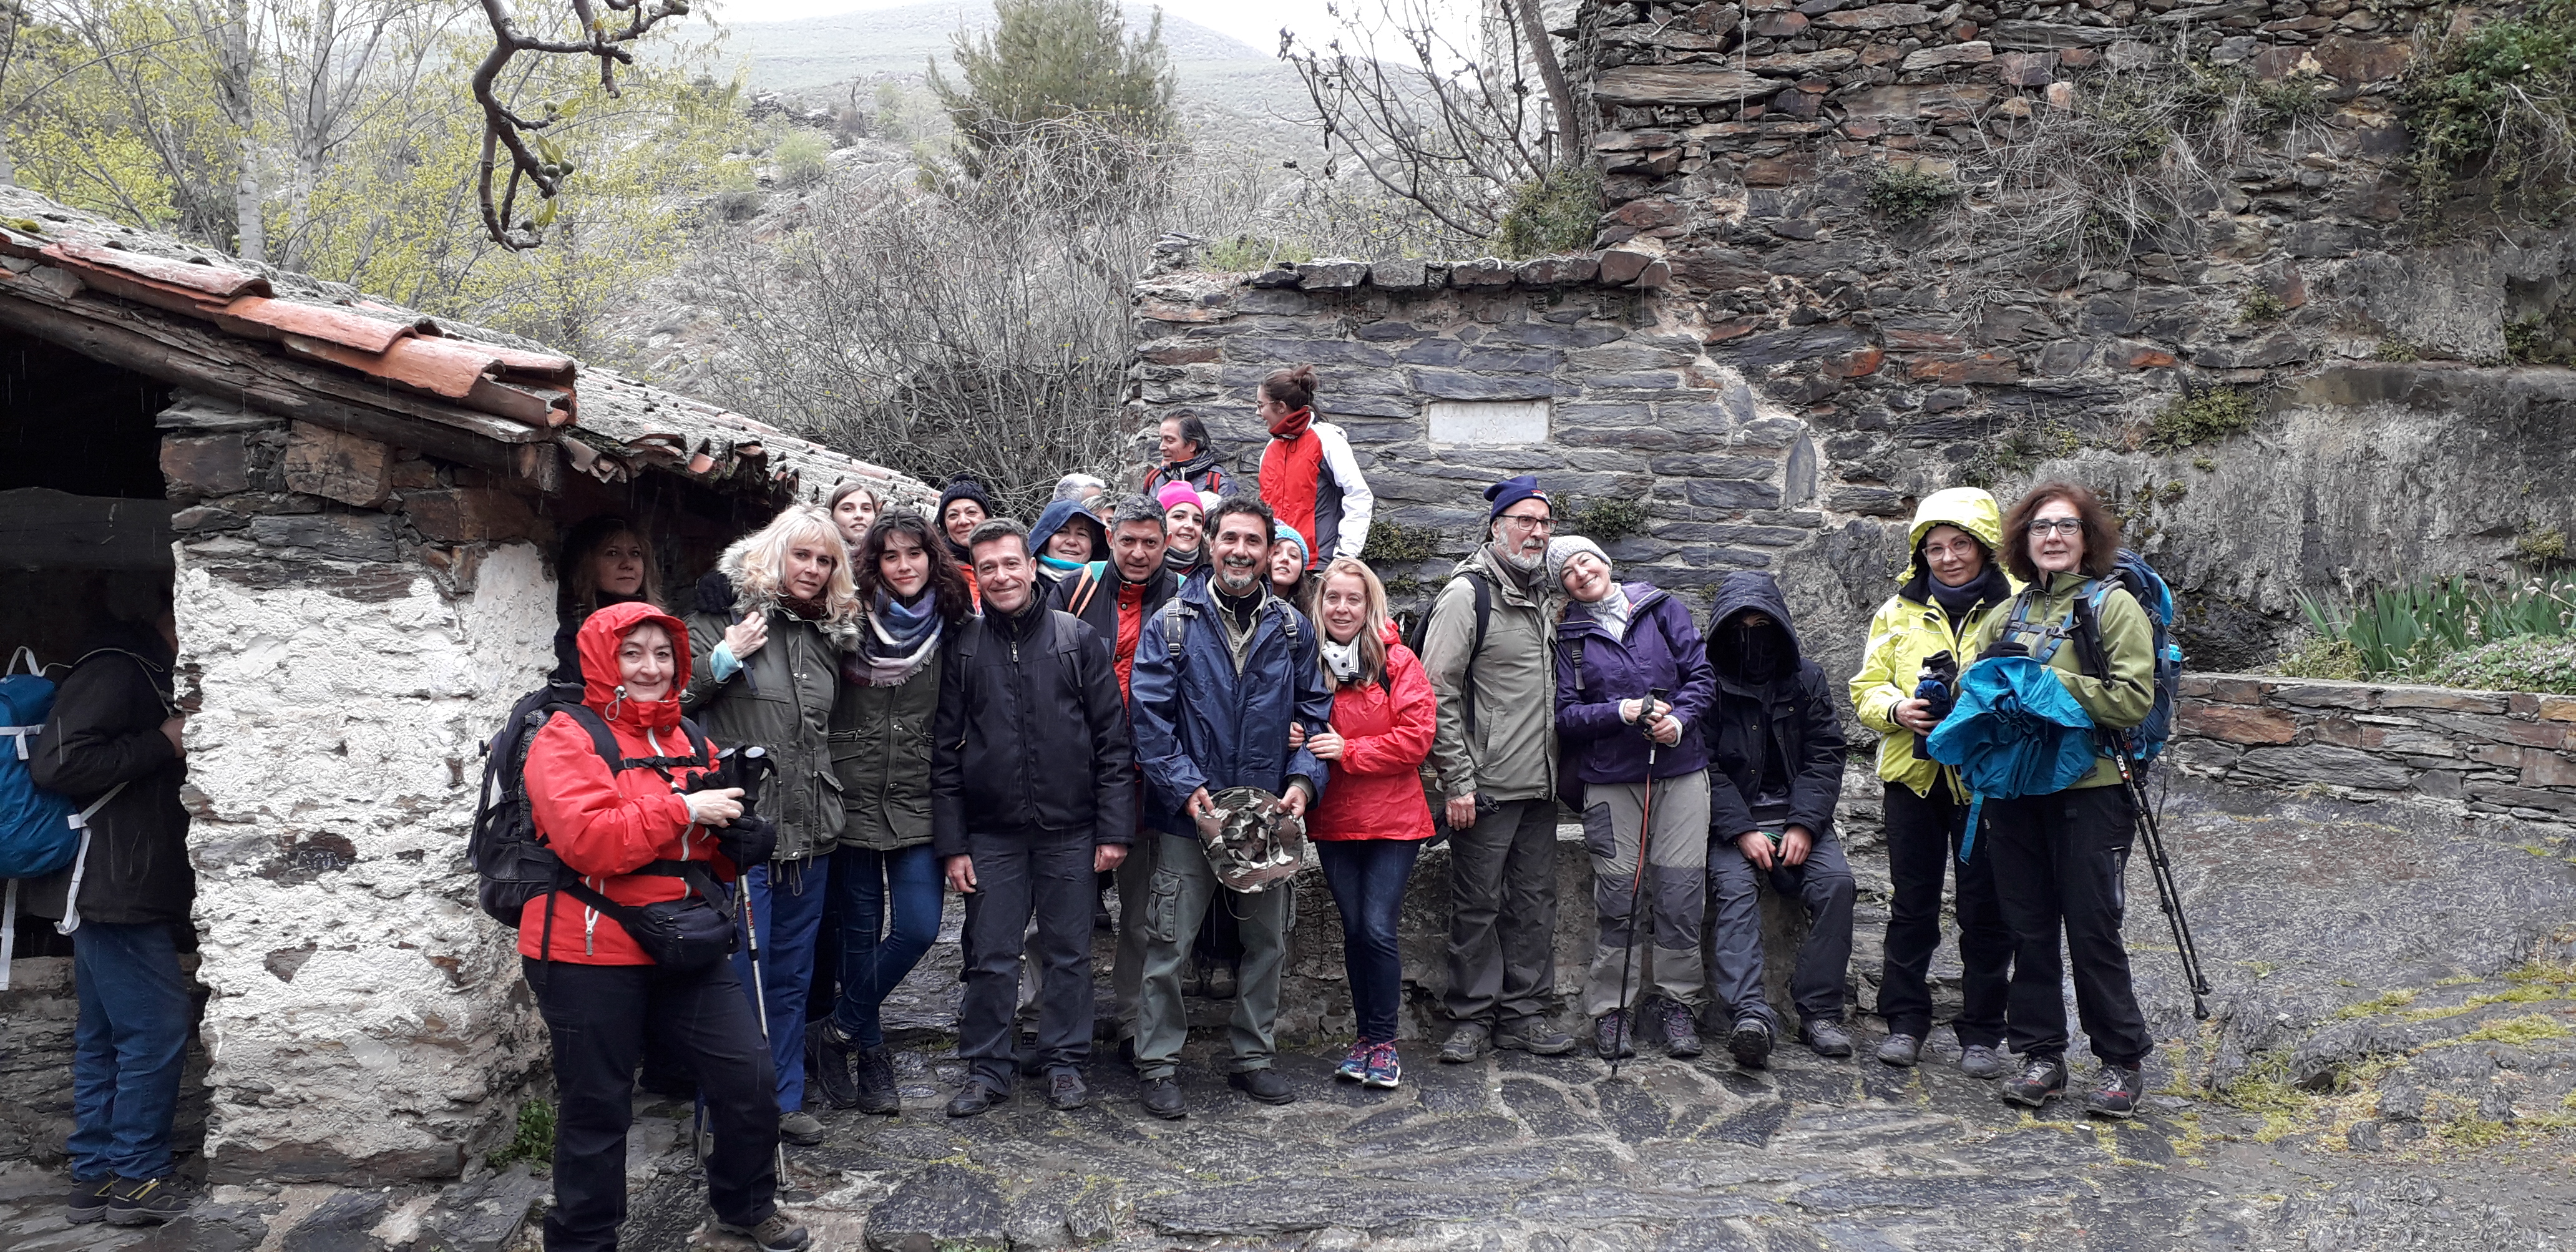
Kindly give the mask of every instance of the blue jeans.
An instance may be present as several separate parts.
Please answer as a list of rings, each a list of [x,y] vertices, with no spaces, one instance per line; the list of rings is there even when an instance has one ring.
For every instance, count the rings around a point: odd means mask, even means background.
[[[829,859],[817,857],[794,861],[773,861],[753,868],[747,877],[761,954],[760,982],[756,988],[746,946],[732,956],[736,974],[756,1006],[765,998],[768,1039],[775,1070],[780,1113],[801,1110],[804,1084],[805,1000],[809,992],[821,921],[829,891]]]
[[[79,1007],[73,1068],[74,1131],[67,1142],[74,1179],[88,1182],[110,1175],[133,1179],[164,1178],[172,1169],[171,1137],[187,1042],[193,1028],[194,1004],[168,925],[85,922],[74,933],[74,968]]]
[[[893,851],[843,847],[834,852],[832,872],[841,907],[838,946],[840,997],[833,1014],[834,1023],[859,1046],[872,1049],[884,1045],[879,1007],[937,939],[946,890],[934,846],[923,844]]]
[[[1346,969],[1361,1043],[1389,1043],[1396,1039],[1402,1002],[1402,972],[1397,929],[1407,883],[1422,844],[1415,840],[1373,839],[1319,840],[1314,840],[1325,881],[1341,915]]]

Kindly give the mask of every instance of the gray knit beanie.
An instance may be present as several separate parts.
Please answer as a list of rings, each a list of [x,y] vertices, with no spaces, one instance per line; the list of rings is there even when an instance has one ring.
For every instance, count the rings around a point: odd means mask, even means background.
[[[1601,560],[1605,566],[1616,567],[1600,546],[1590,539],[1575,534],[1551,539],[1546,550],[1545,567],[1550,587],[1561,587],[1566,564],[1577,555],[1589,554]]]

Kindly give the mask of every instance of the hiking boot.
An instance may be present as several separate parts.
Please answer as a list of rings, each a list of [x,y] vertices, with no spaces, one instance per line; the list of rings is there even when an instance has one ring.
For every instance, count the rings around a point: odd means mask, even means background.
[[[1919,1063],[1922,1047],[1922,1040],[1914,1035],[1906,1033],[1896,1033],[1888,1036],[1876,1050],[1875,1057],[1882,1063],[1892,1067],[1911,1068]]]
[[[1442,1063],[1461,1064],[1474,1062],[1484,1055],[1490,1039],[1488,1030],[1483,1024],[1470,1022],[1457,1025],[1441,1047],[1438,1058]]]
[[[902,1105],[892,1062],[892,1053],[889,1047],[880,1045],[855,1052],[855,1107],[864,1113],[894,1116],[900,1115]]]
[[[1186,1116],[1185,1102],[1176,1078],[1147,1078],[1141,1083],[1140,1100],[1147,1112],[1164,1120],[1176,1120]]]
[[[719,1220],[713,1224],[717,1231],[750,1239],[763,1252],[800,1252],[810,1246],[810,1238],[806,1230],[782,1213],[774,1211],[771,1216],[752,1226],[739,1226]]]
[[[2139,1066],[2105,1063],[2094,1088],[2086,1093],[2083,1101],[2086,1112],[2099,1117],[2124,1120],[2133,1116],[2141,1088],[2142,1073]]]
[[[1633,1027],[1630,1011],[1615,1010],[1597,1017],[1593,1032],[1593,1042],[1597,1056],[1606,1060],[1635,1056],[1633,1042]]]
[[[1662,1015],[1668,1056],[1677,1059],[1691,1059],[1702,1055],[1704,1048],[1698,1033],[1696,1021],[1690,1009],[1677,1003],[1667,1002]]]
[[[2004,1056],[1997,1048],[1987,1045],[1970,1045],[1964,1049],[1959,1066],[1962,1073],[1974,1079],[1990,1080],[2000,1077],[2006,1072],[2007,1064]]]
[[[2036,1108],[2042,1107],[2050,1099],[2062,1095],[2068,1078],[2068,1071],[2062,1057],[2039,1057],[2028,1059],[2020,1075],[2006,1081],[1999,1092],[2003,1100]]]
[[[1768,1021],[1756,1015],[1748,1015],[1735,1020],[1728,1038],[1729,1052],[1740,1067],[1755,1069],[1765,1068],[1773,1048],[1774,1038],[1772,1029]]]
[[[783,1114],[779,1123],[779,1137],[785,1142],[795,1146],[806,1147],[819,1146],[825,1139],[825,1129],[819,1121],[809,1113],[799,1110]]]
[[[1369,1052],[1363,1084],[1371,1088],[1394,1089],[1399,1086],[1401,1074],[1400,1056],[1396,1045],[1392,1042],[1377,1044]]]
[[[141,1179],[115,1178],[108,1189],[104,1218],[111,1225],[159,1225],[185,1212],[190,1203],[175,1192],[175,1178]]]
[[[1852,1039],[1843,1025],[1829,1019],[1812,1018],[1802,1020],[1799,1030],[1799,1041],[1822,1058],[1838,1058],[1852,1056],[1854,1049]]]
[[[1293,1102],[1295,1097],[1287,1081],[1273,1069],[1265,1068],[1239,1072],[1229,1075],[1227,1084],[1245,1093],[1252,1100],[1269,1105],[1282,1105]]]
[[[980,1115],[1005,1102],[1009,1094],[982,1080],[970,1076],[945,1108],[946,1116],[955,1119]]]
[[[1578,1043],[1573,1036],[1555,1028],[1544,1018],[1534,1016],[1518,1022],[1507,1024],[1495,1032],[1492,1045],[1499,1050],[1523,1050],[1535,1055],[1553,1056],[1566,1054],[1574,1050]]]
[[[1084,1107],[1089,1103],[1088,1090],[1078,1072],[1069,1068],[1054,1071],[1049,1077],[1045,1097],[1047,1104],[1056,1111],[1070,1111]]]
[[[852,1073],[852,1056],[857,1050],[853,1042],[829,1018],[815,1023],[809,1028],[807,1042],[808,1055],[807,1070],[819,1087],[826,1103],[837,1109],[849,1109],[857,1106],[861,1097]]]
[[[1348,1054],[1337,1069],[1335,1075],[1338,1080],[1357,1082],[1364,1080],[1373,1046],[1364,1040],[1353,1043]]]
[[[103,1219],[109,1207],[109,1193],[116,1180],[112,1174],[89,1181],[74,1181],[66,1203],[66,1221],[73,1225],[93,1223]]]

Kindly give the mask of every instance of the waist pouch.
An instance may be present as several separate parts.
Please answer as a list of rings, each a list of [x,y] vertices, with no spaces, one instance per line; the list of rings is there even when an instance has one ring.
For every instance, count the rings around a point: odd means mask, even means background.
[[[577,881],[564,889],[585,904],[615,919],[655,965],[679,974],[703,971],[726,959],[735,949],[738,937],[730,908],[710,875],[694,863],[657,862],[638,872],[683,878],[691,890],[679,898],[638,906],[621,904]]]

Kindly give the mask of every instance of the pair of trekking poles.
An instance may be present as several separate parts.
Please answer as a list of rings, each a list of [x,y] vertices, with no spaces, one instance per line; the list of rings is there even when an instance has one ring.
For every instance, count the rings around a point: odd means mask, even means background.
[[[774,1053],[767,1017],[763,963],[748,881],[752,866],[736,866],[734,899],[744,936],[751,973],[756,1015],[765,1050]],[[755,814],[762,780],[776,766],[763,748],[753,745],[719,755],[725,766],[739,771],[731,781],[742,788],[742,808],[745,818]],[[691,1140],[692,1153],[702,1171],[705,1166],[704,1146],[707,1117],[706,1100],[702,1086],[694,1100]],[[780,1186],[784,1185],[788,1170],[783,1141],[776,1145],[776,1168]]]

